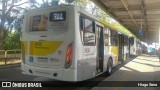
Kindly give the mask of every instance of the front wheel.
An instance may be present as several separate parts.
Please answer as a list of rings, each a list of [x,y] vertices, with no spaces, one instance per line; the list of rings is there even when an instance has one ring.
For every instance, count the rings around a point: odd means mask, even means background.
[[[107,65],[107,73],[106,71],[107,75],[111,75],[112,73],[112,59],[109,59]]]

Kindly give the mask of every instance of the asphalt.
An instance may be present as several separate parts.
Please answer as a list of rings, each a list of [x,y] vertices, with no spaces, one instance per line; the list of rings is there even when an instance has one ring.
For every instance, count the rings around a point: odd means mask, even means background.
[[[138,83],[135,82],[139,81],[139,83],[146,83],[142,81],[152,81],[160,81],[160,66],[159,59],[155,56],[142,55],[132,59],[128,60],[122,64],[119,65],[113,69],[113,74],[109,76],[106,76],[106,74],[103,74],[99,76],[92,79],[86,81],[92,81],[97,84],[95,84],[89,87],[86,86],[89,85],[91,84],[89,82],[81,83],[83,84],[81,85],[86,87],[61,87],[43,88],[0,88],[0,90],[160,90],[160,88],[158,87],[139,87],[138,88]],[[55,80],[47,78],[25,75],[21,73],[20,64],[16,64],[18,65],[0,66],[0,81],[50,81],[56,84]],[[137,85],[136,87],[132,87],[132,82],[134,84],[136,84]],[[115,83],[112,87],[111,83]],[[62,83],[60,84],[66,84],[66,82]],[[130,87],[128,86],[126,85],[130,85]],[[131,83],[131,84],[127,84],[130,83]]]

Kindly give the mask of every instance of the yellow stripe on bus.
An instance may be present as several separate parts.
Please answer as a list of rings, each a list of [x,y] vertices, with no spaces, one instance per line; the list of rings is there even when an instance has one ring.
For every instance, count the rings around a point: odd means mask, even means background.
[[[110,46],[109,48],[109,52],[111,52],[114,57],[115,55],[115,60],[117,64],[118,62],[118,46]]]
[[[110,49],[111,47],[111,51],[113,55],[117,55],[118,57],[118,46],[111,46]]]
[[[53,53],[60,47],[63,42],[61,41],[31,41],[30,44],[30,55],[37,56],[46,56]]]

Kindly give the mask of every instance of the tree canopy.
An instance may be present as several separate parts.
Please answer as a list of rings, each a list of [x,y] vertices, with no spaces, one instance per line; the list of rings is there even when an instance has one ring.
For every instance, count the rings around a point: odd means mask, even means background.
[[[91,2],[91,0],[0,0],[0,19],[0,49],[16,49],[20,48],[20,41],[22,25],[23,15],[24,12],[30,10],[30,9],[43,8],[51,6],[53,6],[61,4],[73,4],[82,7],[90,13],[98,17],[103,20],[110,20],[110,18],[106,13]],[[14,29],[14,33],[13,31]]]

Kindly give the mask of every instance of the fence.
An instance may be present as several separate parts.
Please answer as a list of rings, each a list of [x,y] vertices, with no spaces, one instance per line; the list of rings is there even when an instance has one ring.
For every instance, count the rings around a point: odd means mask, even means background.
[[[21,57],[21,49],[16,49],[18,50],[5,50],[7,51],[3,50],[0,50],[0,65],[6,64],[4,65],[15,63],[19,63],[21,60],[20,61]]]

